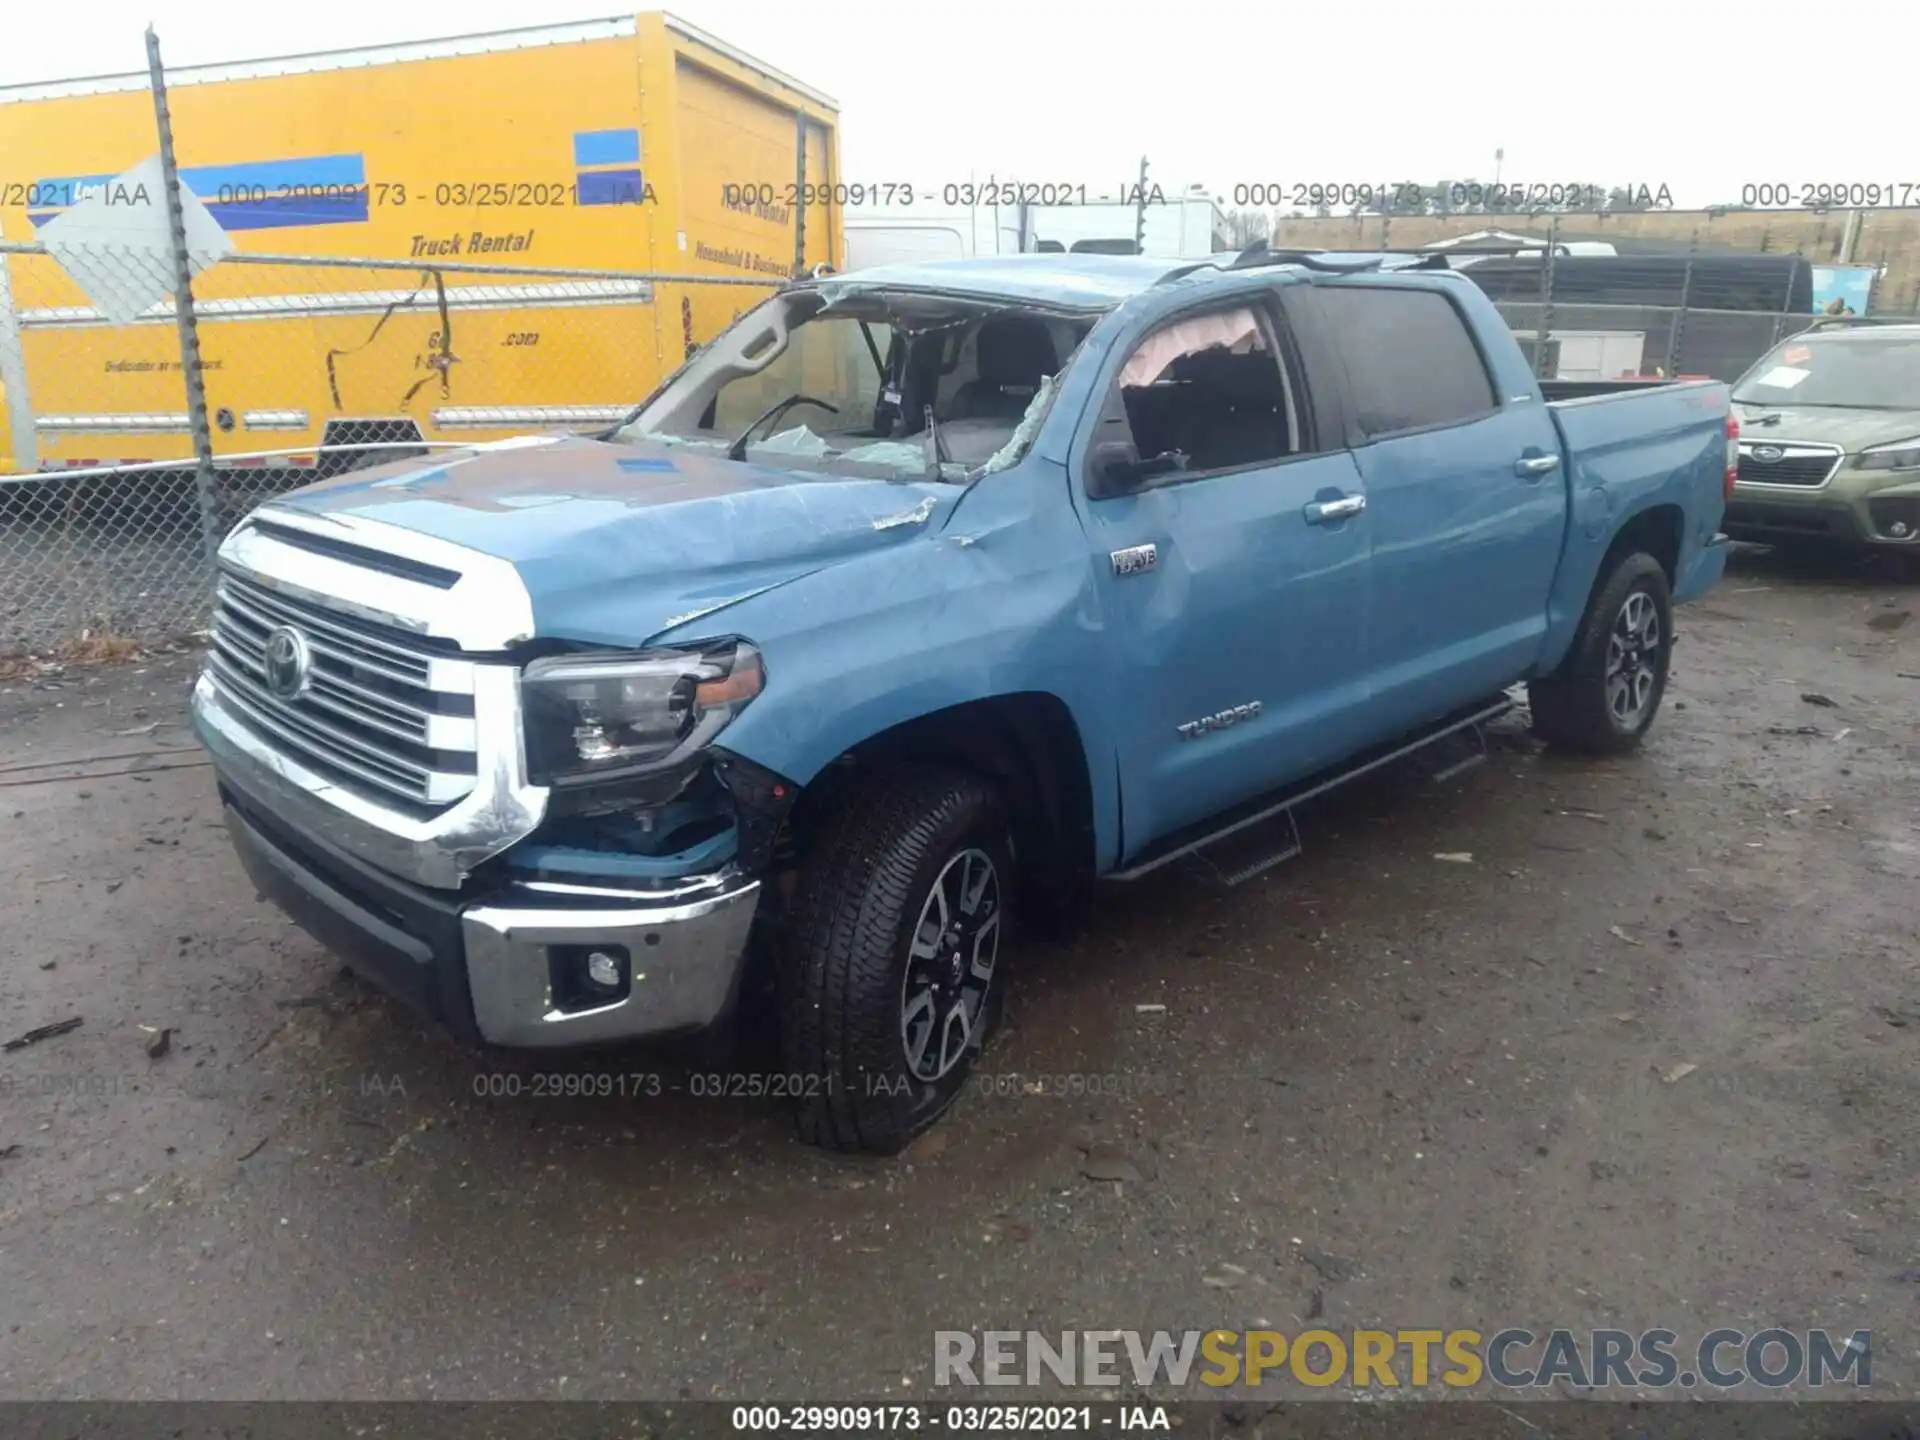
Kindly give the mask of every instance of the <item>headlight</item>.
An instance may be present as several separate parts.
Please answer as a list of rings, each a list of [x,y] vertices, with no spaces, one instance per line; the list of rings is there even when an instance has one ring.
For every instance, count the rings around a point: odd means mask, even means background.
[[[529,774],[534,783],[569,788],[654,776],[668,777],[701,751],[764,686],[764,669],[758,649],[743,641],[731,641],[702,649],[555,656],[531,662],[524,671],[522,689]]]
[[[1904,471],[1920,468],[1920,436],[1868,448],[1860,452],[1854,466],[1859,469]]]

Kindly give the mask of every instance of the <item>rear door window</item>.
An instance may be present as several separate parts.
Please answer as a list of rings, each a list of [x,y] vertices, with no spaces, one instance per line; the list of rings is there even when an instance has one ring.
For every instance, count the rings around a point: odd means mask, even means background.
[[[1499,407],[1483,358],[1462,315],[1444,295],[1428,290],[1330,285],[1316,288],[1315,298],[1329,338],[1344,361],[1356,424],[1367,438],[1469,422],[1490,415]]]

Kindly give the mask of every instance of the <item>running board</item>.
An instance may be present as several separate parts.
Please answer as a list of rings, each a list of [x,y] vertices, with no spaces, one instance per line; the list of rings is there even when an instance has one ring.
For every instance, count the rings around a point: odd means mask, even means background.
[[[1295,807],[1463,731],[1474,741],[1475,752],[1431,775],[1436,782],[1447,780],[1486,761],[1488,749],[1482,726],[1513,711],[1516,702],[1504,692],[1496,698],[1457,711],[1412,738],[1368,753],[1345,767],[1258,798],[1180,832],[1155,845],[1128,866],[1104,878],[1130,882],[1182,859],[1198,872],[1231,889],[1302,853],[1303,845],[1293,812]]]

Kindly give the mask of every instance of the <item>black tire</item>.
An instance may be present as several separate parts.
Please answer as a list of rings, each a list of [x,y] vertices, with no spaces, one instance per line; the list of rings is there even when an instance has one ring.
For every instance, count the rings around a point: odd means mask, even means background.
[[[998,1020],[1013,933],[1013,862],[1006,808],[988,782],[964,772],[933,767],[885,771],[849,794],[815,834],[802,861],[779,978],[782,1052],[797,1095],[797,1122],[804,1141],[835,1149],[893,1153],[936,1120],[960,1094],[978,1051]],[[926,983],[929,1007],[946,1003],[932,987],[929,968],[950,976],[949,948],[992,939],[985,983],[965,959],[954,985],[955,1003],[975,1006],[941,1053],[930,1057],[922,1043],[917,1074],[909,1047],[921,1021],[907,1022],[908,1002]],[[915,946],[923,910],[933,907],[936,882],[943,885],[941,905],[955,917],[955,938]],[[960,866],[981,885],[967,933],[958,935]],[[978,882],[980,860],[992,870],[988,881]]]
[[[1597,585],[1568,654],[1555,674],[1529,683],[1533,731],[1551,747],[1589,755],[1617,755],[1637,747],[1656,717],[1666,688],[1673,645],[1671,594],[1665,570],[1655,558],[1641,551],[1623,555]],[[1657,629],[1649,645],[1644,630],[1634,641],[1625,638],[1633,619],[1650,616]],[[1636,702],[1622,710],[1622,700]]]

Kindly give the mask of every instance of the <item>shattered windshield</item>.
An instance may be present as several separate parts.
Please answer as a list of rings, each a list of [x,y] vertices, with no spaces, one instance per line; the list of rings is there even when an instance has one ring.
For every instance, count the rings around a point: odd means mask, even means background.
[[[741,459],[838,474],[937,479],[963,483],[1011,465],[1026,451],[1052,398],[1055,380],[1093,321],[1002,302],[869,290],[842,282],[838,287],[789,291],[753,311],[715,341],[615,436],[690,447]]]

